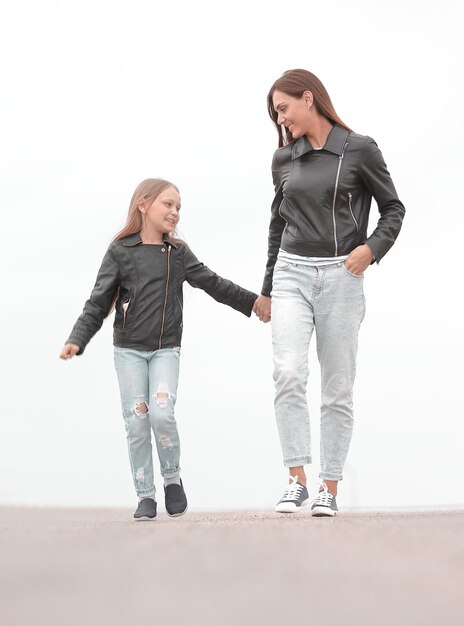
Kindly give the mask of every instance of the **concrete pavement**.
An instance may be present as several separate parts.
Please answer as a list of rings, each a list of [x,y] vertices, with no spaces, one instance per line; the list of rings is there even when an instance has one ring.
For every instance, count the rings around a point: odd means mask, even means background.
[[[464,510],[417,512],[378,512],[342,513],[334,519],[311,518],[306,512],[293,516],[264,512],[191,513],[173,520],[162,511],[154,522],[134,522],[128,509],[45,509],[0,507],[0,626],[67,626],[176,624],[201,625],[270,625],[303,621],[311,624],[373,626],[462,626],[464,622]]]

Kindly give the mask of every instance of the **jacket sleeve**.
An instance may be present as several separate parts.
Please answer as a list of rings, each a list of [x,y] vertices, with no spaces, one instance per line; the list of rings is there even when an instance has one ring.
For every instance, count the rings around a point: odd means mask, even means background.
[[[380,215],[376,228],[366,241],[374,254],[377,263],[385,255],[394,243],[400,231],[405,211],[405,207],[399,199],[381,152],[373,138],[367,137],[361,157],[360,173],[364,183],[377,202]]]
[[[109,313],[114,298],[117,292],[119,284],[119,265],[111,249],[108,249],[104,257],[96,279],[95,285],[88,300],[86,302],[82,313],[76,322],[66,343],[76,343],[81,348],[77,355],[82,355],[87,344],[90,340],[101,327],[105,318]]]
[[[282,238],[282,234],[286,223],[279,213],[280,207],[283,201],[283,181],[282,170],[277,160],[278,150],[274,155],[272,166],[272,173],[275,192],[275,196],[271,206],[271,216],[269,228],[268,245],[268,258],[266,266],[264,279],[261,294],[269,297],[272,289],[272,280],[274,268]]]
[[[247,290],[226,279],[219,276],[198,260],[191,250],[185,245],[184,262],[184,268],[186,275],[186,279],[191,286],[196,288],[200,288],[217,301],[221,303],[225,304],[250,317],[253,305],[258,295]]]

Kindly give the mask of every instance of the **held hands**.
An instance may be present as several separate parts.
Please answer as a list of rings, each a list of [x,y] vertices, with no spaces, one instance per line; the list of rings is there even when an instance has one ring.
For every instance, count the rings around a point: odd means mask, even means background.
[[[353,250],[345,261],[344,264],[347,270],[351,273],[357,275],[362,275],[363,273],[371,263],[374,257],[373,253],[367,244],[362,244]]]
[[[79,346],[73,343],[66,343],[62,349],[60,355],[59,355],[61,359],[65,360],[69,359],[73,357],[79,352],[80,348]]]
[[[260,295],[255,301],[252,311],[259,317],[259,319],[265,323],[269,322],[271,318],[271,297]]]

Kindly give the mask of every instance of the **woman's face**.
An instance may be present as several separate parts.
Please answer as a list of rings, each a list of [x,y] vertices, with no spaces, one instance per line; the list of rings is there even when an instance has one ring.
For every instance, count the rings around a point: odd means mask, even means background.
[[[150,228],[161,234],[165,234],[174,231],[180,218],[179,213],[181,205],[180,196],[176,189],[172,185],[161,192],[144,212],[146,221]]]
[[[309,130],[310,118],[308,107],[312,102],[312,96],[310,91],[306,92],[299,98],[294,97],[289,95],[284,92],[275,90],[272,97],[274,108],[278,115],[277,123],[286,127],[291,133],[294,139],[296,139],[306,134]]]

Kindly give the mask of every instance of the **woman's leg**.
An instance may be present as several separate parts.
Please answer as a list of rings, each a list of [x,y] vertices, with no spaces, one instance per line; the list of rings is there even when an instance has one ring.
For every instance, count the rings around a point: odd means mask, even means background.
[[[342,263],[324,268],[323,287],[320,296],[314,304],[317,348],[321,369],[321,477],[327,485],[329,492],[336,496],[338,481],[342,479],[344,465],[352,436],[353,424],[353,388],[356,370],[356,360],[358,341],[358,333],[365,311],[365,301],[363,291],[363,278],[349,273]]]
[[[309,417],[306,393],[306,387],[308,376],[308,355],[309,345],[314,326],[312,305],[310,301],[311,293],[311,268],[285,264],[278,261],[274,270],[272,297],[272,328],[275,390],[275,413],[283,455],[284,465],[290,469],[290,475],[296,476],[301,484],[305,484],[306,480],[303,466],[311,462]]]
[[[147,353],[131,349],[115,347],[114,353],[115,365],[119,382],[123,415],[125,423],[127,437],[129,456],[134,484],[137,495],[141,498],[154,497],[155,491],[153,472],[151,434],[148,399],[149,395]]]

